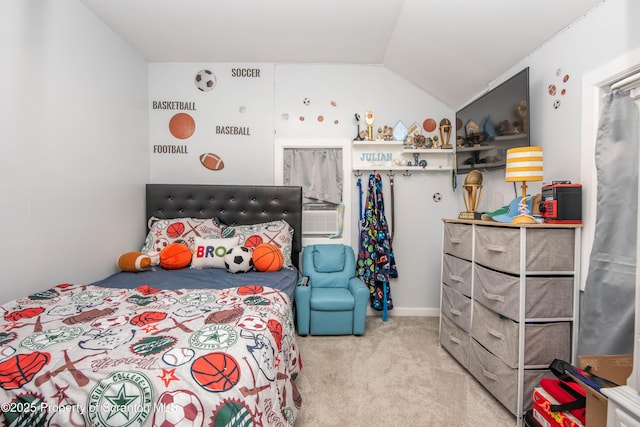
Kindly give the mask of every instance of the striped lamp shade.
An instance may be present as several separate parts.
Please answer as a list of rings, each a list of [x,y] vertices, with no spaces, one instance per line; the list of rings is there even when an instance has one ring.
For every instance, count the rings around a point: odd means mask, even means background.
[[[507,151],[505,181],[509,182],[520,181],[526,182],[543,180],[543,154],[542,147],[529,146],[509,149]]]

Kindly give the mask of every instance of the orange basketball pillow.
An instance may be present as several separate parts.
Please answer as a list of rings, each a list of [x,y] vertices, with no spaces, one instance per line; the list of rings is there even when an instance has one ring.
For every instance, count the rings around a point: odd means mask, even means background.
[[[166,269],[179,269],[187,267],[190,263],[192,258],[192,253],[189,247],[180,243],[171,243],[164,248],[160,253],[160,266]]]
[[[273,244],[269,244],[263,243],[254,248],[252,257],[255,270],[263,272],[273,272],[278,271],[283,267],[284,261],[283,254],[279,247]]]

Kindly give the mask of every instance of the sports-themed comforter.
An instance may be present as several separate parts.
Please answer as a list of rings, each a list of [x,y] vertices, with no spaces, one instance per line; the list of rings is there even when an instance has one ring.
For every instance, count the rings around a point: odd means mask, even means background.
[[[0,419],[10,426],[292,426],[302,401],[294,381],[301,368],[301,360],[296,344],[290,300],[283,292],[267,287],[249,285],[219,290],[158,290],[145,286],[128,290],[94,286],[60,285],[49,290],[3,305],[0,326]]]

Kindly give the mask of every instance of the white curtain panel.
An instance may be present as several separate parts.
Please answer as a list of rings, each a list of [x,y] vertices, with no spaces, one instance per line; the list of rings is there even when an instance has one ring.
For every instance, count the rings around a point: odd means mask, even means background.
[[[297,185],[303,188],[304,203],[325,203],[338,204],[342,203],[343,174],[342,167],[342,149],[338,148],[286,148],[284,152],[283,167],[283,181],[285,185]]]

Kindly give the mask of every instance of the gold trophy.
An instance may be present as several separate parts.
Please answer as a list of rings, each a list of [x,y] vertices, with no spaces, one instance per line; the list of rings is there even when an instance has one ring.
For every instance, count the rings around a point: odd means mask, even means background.
[[[451,149],[452,145],[449,142],[451,135],[451,128],[452,130],[451,122],[445,118],[440,121],[439,129],[440,133],[441,144],[440,148],[445,149]]]
[[[368,139],[369,141],[373,141],[373,131],[374,115],[372,111],[368,109],[365,115],[365,121],[367,125],[368,129]]]
[[[521,133],[527,133],[528,124],[527,121],[527,106],[526,101],[522,100],[518,105],[516,110],[518,115],[521,119],[521,124],[520,129]]]
[[[463,198],[467,211],[459,214],[459,219],[476,220],[480,220],[482,213],[477,212],[482,196],[482,187],[483,175],[477,170],[473,170],[468,173],[462,186],[464,190],[463,194]]]

